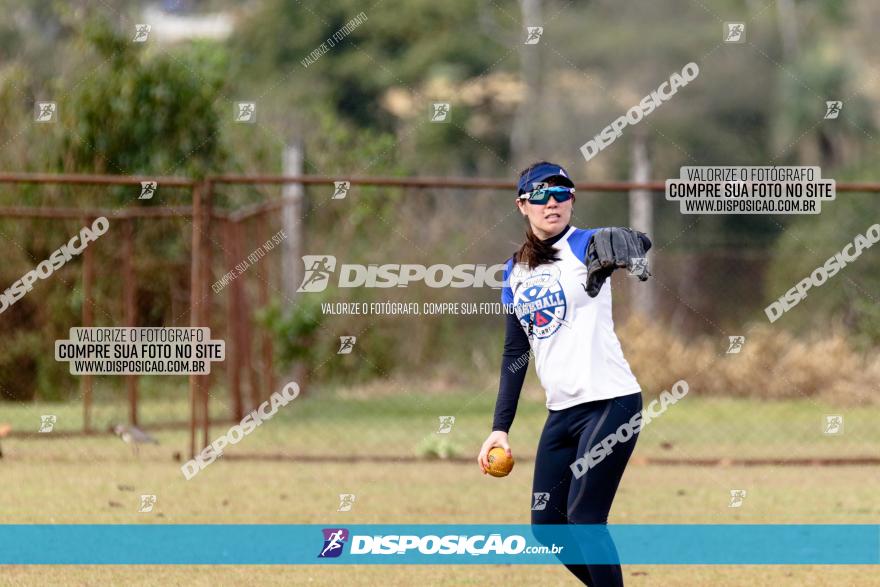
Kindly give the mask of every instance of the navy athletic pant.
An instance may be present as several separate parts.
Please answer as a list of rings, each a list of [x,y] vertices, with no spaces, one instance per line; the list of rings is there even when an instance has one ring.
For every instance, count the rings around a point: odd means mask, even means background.
[[[615,444],[605,458],[587,470],[580,478],[576,478],[570,466],[577,459],[587,454],[608,435],[616,433],[619,427],[642,409],[641,392],[630,395],[585,403],[561,410],[549,412],[537,449],[533,487],[532,524],[606,524],[610,508],[625,468],[636,443],[637,433],[625,442]],[[594,587],[613,587],[624,586],[620,565],[566,564],[567,568],[585,584]],[[618,558],[609,534],[601,544],[581,544],[581,550],[586,553],[594,549],[609,550]],[[536,537],[541,538],[540,528],[533,528]]]

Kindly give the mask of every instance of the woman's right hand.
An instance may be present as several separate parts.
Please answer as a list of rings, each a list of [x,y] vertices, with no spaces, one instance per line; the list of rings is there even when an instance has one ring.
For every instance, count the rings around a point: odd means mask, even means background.
[[[482,470],[483,474],[487,474],[487,469],[489,465],[488,460],[488,454],[491,449],[495,447],[501,447],[506,451],[509,457],[513,457],[512,456],[508,440],[508,433],[501,431],[493,431],[484,442],[477,459],[478,464]]]

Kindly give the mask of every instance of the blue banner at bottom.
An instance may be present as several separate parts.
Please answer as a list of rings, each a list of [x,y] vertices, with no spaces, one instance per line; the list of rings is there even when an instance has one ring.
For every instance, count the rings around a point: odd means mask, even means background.
[[[608,564],[880,564],[880,525],[532,525],[337,524],[315,525],[0,525],[0,564],[445,564],[540,564],[571,563]]]

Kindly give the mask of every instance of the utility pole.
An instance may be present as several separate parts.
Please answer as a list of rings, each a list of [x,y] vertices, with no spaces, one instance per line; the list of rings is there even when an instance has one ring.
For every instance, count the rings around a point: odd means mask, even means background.
[[[541,77],[540,56],[539,50],[540,42],[533,44],[525,44],[525,30],[522,30],[520,40],[521,75],[525,88],[525,93],[515,115],[511,135],[511,150],[515,164],[519,168],[529,163],[534,156],[533,150],[535,146],[536,114],[540,100]],[[541,0],[520,0],[522,22],[525,27],[541,26]]]
[[[629,227],[646,233],[654,241],[653,195],[650,190],[637,189],[629,191]],[[631,181],[639,183],[646,183],[650,181],[652,172],[650,159],[647,146],[647,140],[643,131],[636,130],[633,135],[631,159]],[[655,289],[650,279],[646,282],[642,282],[634,277],[630,277],[630,297],[634,312],[648,316],[652,315],[655,307]],[[648,253],[649,259],[655,255]]]
[[[297,290],[302,280],[302,255],[303,245],[302,220],[304,213],[304,192],[303,185],[298,183],[287,183],[282,186],[282,227],[287,238],[282,241],[282,279],[281,290],[284,295],[286,303],[290,304],[295,299]],[[303,144],[298,141],[294,141],[285,147],[283,154],[283,176],[301,176],[303,172]]]

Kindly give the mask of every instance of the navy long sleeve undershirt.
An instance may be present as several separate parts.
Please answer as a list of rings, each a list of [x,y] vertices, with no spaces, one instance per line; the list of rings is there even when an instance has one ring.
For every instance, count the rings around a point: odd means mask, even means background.
[[[502,359],[499,390],[496,402],[493,424],[493,431],[501,431],[508,432],[513,422],[522,388],[528,368],[531,350],[529,340],[518,319],[515,314],[511,313],[506,315],[505,339]],[[560,233],[544,241],[549,244],[553,244],[562,238],[570,228],[568,224]]]
[[[496,402],[493,425],[493,431],[501,431],[508,432],[514,419],[519,398],[528,368],[530,351],[530,346],[528,338],[515,314],[506,315],[506,327],[504,347],[502,358],[499,392]]]

